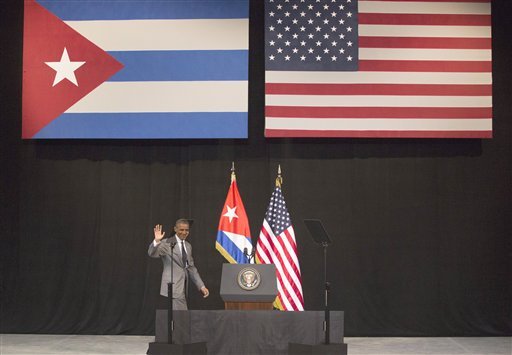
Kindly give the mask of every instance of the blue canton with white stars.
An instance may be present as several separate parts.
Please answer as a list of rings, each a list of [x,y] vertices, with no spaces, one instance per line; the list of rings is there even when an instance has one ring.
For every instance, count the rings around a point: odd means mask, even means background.
[[[265,7],[265,42],[266,70],[327,71],[354,71],[358,69],[358,21],[357,0],[266,0]]]
[[[276,236],[280,235],[281,233],[291,225],[290,215],[289,214],[282,193],[281,188],[276,187],[272,194],[270,202],[265,218]]]

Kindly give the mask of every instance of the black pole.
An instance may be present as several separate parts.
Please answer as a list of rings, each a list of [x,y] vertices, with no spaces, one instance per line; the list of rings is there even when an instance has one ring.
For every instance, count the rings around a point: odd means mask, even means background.
[[[325,333],[325,344],[328,345],[330,344],[330,319],[329,300],[330,284],[327,279],[327,248],[331,242],[331,240],[324,228],[320,220],[314,219],[305,219],[304,222],[306,226],[314,240],[316,242],[322,246],[324,250],[324,287],[325,285],[324,294],[324,301],[325,311],[324,318],[323,329]]]
[[[330,319],[329,304],[328,299],[330,288],[330,284],[327,280],[327,248],[328,244],[327,243],[323,243],[324,251],[324,271],[325,293],[325,314],[324,318],[325,332],[325,344],[330,344]]]
[[[168,329],[168,343],[170,344],[174,343],[172,338],[173,334],[173,329],[174,325],[173,320],[173,304],[172,306],[173,301],[172,297],[173,287],[173,282],[169,282],[167,285],[168,285],[168,301],[169,299],[168,308],[168,318],[169,322]]]
[[[173,311],[173,282],[174,284],[173,275],[173,266],[174,262],[173,257],[173,251],[176,244],[176,242],[171,242],[171,282],[168,283],[168,302],[169,300],[168,307],[168,344],[173,344],[173,332],[174,328]]]

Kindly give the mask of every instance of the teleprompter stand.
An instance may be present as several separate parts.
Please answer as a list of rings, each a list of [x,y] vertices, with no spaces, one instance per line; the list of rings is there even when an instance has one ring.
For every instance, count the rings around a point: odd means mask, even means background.
[[[171,282],[168,283],[168,318],[169,322],[168,331],[169,331],[167,343],[150,342],[147,352],[148,355],[175,355],[196,354],[200,355],[207,354],[206,342],[183,344],[177,344],[173,342],[174,321],[173,318],[173,286],[174,282],[173,275],[173,261],[171,264]],[[171,254],[174,259],[174,248],[177,242],[173,242],[171,245]]]
[[[306,219],[304,222],[314,241],[323,247],[324,261],[324,310],[325,308],[324,328],[325,340],[323,344],[316,344],[312,345],[306,344],[289,343],[289,354],[347,354],[347,344],[343,343],[330,343],[330,319],[329,298],[330,284],[327,280],[327,248],[331,241],[320,220],[310,219]]]

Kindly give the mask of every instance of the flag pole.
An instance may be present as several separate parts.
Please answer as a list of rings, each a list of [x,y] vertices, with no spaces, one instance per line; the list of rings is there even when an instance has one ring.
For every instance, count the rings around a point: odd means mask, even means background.
[[[232,161],[231,174],[231,182],[236,181],[235,166],[234,161]]]
[[[283,181],[283,179],[281,175],[281,167],[279,163],[278,168],[278,174],[275,182],[276,186],[277,187],[281,188]]]

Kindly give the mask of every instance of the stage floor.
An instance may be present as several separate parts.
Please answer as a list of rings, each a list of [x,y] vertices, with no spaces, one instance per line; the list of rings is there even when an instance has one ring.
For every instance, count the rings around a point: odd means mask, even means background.
[[[345,341],[348,345],[348,353],[352,355],[389,355],[393,354],[406,355],[458,355],[462,354],[483,355],[512,355],[512,337],[470,337],[466,338],[452,337],[420,338],[406,338],[346,337]],[[58,335],[0,334],[0,355],[23,354],[61,354],[72,355],[79,354],[98,355],[102,354],[137,355],[144,355],[148,347],[148,343],[155,340],[153,336],[99,336],[77,335]]]

